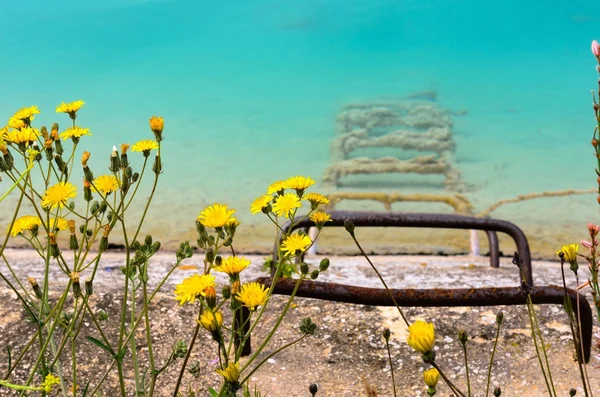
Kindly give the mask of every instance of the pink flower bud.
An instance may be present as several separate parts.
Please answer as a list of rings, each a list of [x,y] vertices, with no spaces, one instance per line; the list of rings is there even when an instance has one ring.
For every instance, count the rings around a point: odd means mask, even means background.
[[[593,40],[591,46],[592,53],[597,57],[600,57],[600,45],[597,40]]]
[[[593,223],[587,223],[587,227],[591,237],[593,237],[597,236],[600,231],[600,226],[592,224]]]
[[[589,248],[593,247],[592,246],[592,243],[588,241],[583,240],[582,242],[581,240],[581,243],[584,247]]]

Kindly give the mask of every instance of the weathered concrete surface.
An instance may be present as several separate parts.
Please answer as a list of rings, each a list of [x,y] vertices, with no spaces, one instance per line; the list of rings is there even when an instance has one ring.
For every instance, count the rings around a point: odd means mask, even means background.
[[[418,356],[405,343],[406,329],[394,308],[379,308],[303,299],[298,299],[285,321],[259,359],[298,336],[297,327],[303,317],[311,317],[319,327],[315,335],[275,356],[251,377],[252,383],[269,396],[308,396],[308,384],[315,382],[321,387],[318,396],[366,396],[363,378],[378,390],[380,396],[393,396],[387,353],[380,332],[385,325],[392,330],[391,346],[398,396],[426,396],[420,373],[426,367]],[[500,309],[506,314],[494,365],[492,383],[503,388],[503,396],[548,396],[535,354],[525,307],[475,307],[470,308],[408,308],[405,312],[411,320],[420,319],[434,322],[436,327],[438,362],[448,375],[466,390],[463,360],[456,334],[461,327],[470,334],[469,357],[473,395],[484,396],[486,374],[495,331],[495,315]],[[410,288],[504,286],[518,285],[518,274],[508,258],[502,261],[501,269],[492,269],[487,264],[487,258],[445,257],[382,256],[372,258],[391,288]],[[151,305],[154,350],[159,352],[158,363],[163,363],[170,352],[170,346],[178,339],[189,339],[193,331],[195,309],[189,305],[180,308],[172,298],[174,285],[195,272],[202,256],[198,255],[185,262],[185,268],[176,270]],[[572,341],[565,314],[558,305],[540,305],[537,310],[558,395],[568,395],[569,388],[580,386],[577,366],[573,360]],[[105,253],[94,286],[96,293],[90,301],[94,310],[101,308],[109,312],[109,338],[117,337],[111,324],[118,321],[123,280],[118,267],[123,263],[123,253]],[[0,290],[0,344],[11,344],[14,352],[19,352],[35,331],[13,294],[2,282]],[[331,268],[319,279],[379,288],[379,281],[363,257],[331,257]],[[200,390],[199,395],[207,395],[206,386],[219,384],[215,371],[216,348],[207,332],[201,332],[190,361],[198,361],[202,369],[199,379],[186,374],[184,385]],[[105,353],[90,343],[82,343],[79,352],[80,387],[89,379],[94,385],[111,360]],[[25,276],[34,276],[41,282],[44,268],[32,251],[8,250],[4,253],[18,276],[26,283]],[[560,268],[556,262],[534,262],[534,279],[537,285],[561,283]],[[260,343],[286,302],[286,297],[275,297],[264,319],[253,336],[254,347]],[[174,261],[174,254],[162,253],[154,257],[151,265],[150,284],[155,286]],[[159,376],[159,395],[169,396],[178,370],[177,366]],[[242,275],[245,281],[265,274],[260,270],[264,257],[249,256],[253,263]],[[593,358],[588,370],[594,391],[600,394],[600,362]],[[53,266],[50,277],[52,290],[58,293],[68,278]],[[145,361],[147,354],[143,326],[138,331],[138,355]],[[116,395],[116,376],[112,372],[103,391],[107,395]],[[82,325],[82,335],[98,336],[88,318]],[[17,369],[17,379],[26,375],[28,366]],[[441,385],[438,395],[449,396],[449,388]],[[125,368],[130,386],[133,381],[133,370]],[[0,372],[7,370],[3,351]],[[310,264],[317,264],[321,257],[309,258]],[[3,274],[10,275],[4,263],[0,268]],[[573,277],[568,274],[569,286],[574,287]],[[66,353],[62,359],[67,364],[70,356]],[[82,272],[82,281],[90,274]],[[218,282],[225,282],[225,277],[218,277]],[[599,354],[595,346],[592,354]]]

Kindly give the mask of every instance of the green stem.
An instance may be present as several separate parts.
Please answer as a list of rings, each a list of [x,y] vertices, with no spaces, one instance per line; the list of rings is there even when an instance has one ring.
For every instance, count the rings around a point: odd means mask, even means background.
[[[431,364],[439,373],[442,378],[445,382],[450,388],[453,393],[457,396],[466,397],[447,377],[436,363],[431,363]]]
[[[240,371],[240,373],[244,371],[256,358],[261,352],[269,342],[280,325],[288,311],[301,284],[303,280],[303,276],[297,281],[293,291],[284,309],[278,318],[275,324],[267,336],[263,341],[261,345],[259,346],[251,357],[245,364]],[[255,324],[259,321],[255,320]],[[248,331],[248,336],[250,333]],[[243,344],[240,345],[243,346]]]
[[[468,397],[471,397],[471,392],[470,377],[469,372],[468,361],[466,343],[461,343],[464,357],[465,368],[466,372],[467,388],[467,393]]]
[[[295,340],[284,345],[273,352],[267,356],[258,364],[253,368],[251,372],[246,375],[243,380],[239,382],[242,386],[254,373],[254,372],[258,370],[267,360],[271,358],[280,352],[293,345],[301,341],[306,337],[309,335],[304,333],[301,337]]]
[[[144,386],[140,384],[140,375],[138,362],[137,357],[137,353],[136,338],[132,338],[130,341],[131,349],[132,363],[134,371],[135,387],[136,393],[138,393],[142,390],[145,390]],[[130,318],[131,326],[130,333],[134,325],[136,306],[136,301],[135,288],[134,283],[132,283],[131,304],[131,311]]]
[[[147,284],[144,280],[142,283],[143,292],[144,308],[144,313],[146,333],[150,366],[151,381],[150,383],[149,396],[153,397],[154,389],[155,385],[158,374],[155,370],[155,363],[153,351],[153,346],[152,342],[151,333],[150,323],[148,311],[147,288]],[[146,265],[147,268],[147,262]]]
[[[501,322],[497,322],[496,334],[493,348],[492,353],[490,358],[490,362],[488,367],[487,382],[486,393],[486,397],[490,396],[489,395],[490,384],[492,368],[493,366],[493,362],[498,343],[500,330],[501,326]]]
[[[388,355],[388,361],[389,361],[393,387],[394,397],[398,396],[397,395],[396,389],[395,382],[394,370],[393,365],[390,348],[389,347],[389,342],[387,338],[385,338],[385,342]]]
[[[183,376],[185,372],[186,366],[189,359],[200,329],[200,323],[201,322],[197,321],[193,336],[189,347],[185,357],[178,377],[173,395],[173,397],[177,397]],[[199,313],[197,320],[200,320],[200,315]]]
[[[364,250],[356,238],[354,232],[349,232],[350,235],[362,254],[368,262],[384,286],[384,287],[388,293],[399,313],[408,328],[410,325],[410,323],[398,304],[394,296],[381,275]]]

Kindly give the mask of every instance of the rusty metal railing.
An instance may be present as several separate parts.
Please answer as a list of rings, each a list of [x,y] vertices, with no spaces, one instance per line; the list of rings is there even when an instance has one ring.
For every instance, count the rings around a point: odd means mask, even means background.
[[[489,218],[485,219],[452,214],[393,213],[330,211],[332,222],[325,223],[327,227],[344,226],[345,220],[351,220],[356,227],[419,227],[476,230],[481,230],[486,232],[490,241],[491,266],[499,265],[499,247],[496,232],[507,233],[513,239],[522,262],[521,269],[534,304],[554,304],[563,305],[565,292],[575,308],[579,300],[579,320],[582,338],[578,351],[583,348],[585,363],[590,360],[593,318],[589,302],[576,291],[556,286],[542,286],[534,287],[529,244],[522,230],[510,222]],[[393,306],[392,294],[398,305],[404,307],[496,306],[501,305],[522,305],[527,303],[522,285],[511,287],[494,287],[459,289],[394,289],[370,288],[318,281],[304,280],[298,289],[297,296],[301,297],[340,302],[378,306]],[[292,279],[280,279],[276,285],[273,294],[291,295],[296,281]],[[310,220],[306,219],[293,226],[293,229],[306,229],[314,225]],[[271,284],[273,273],[270,277],[262,277],[254,280],[266,286]],[[250,336],[242,351],[244,355],[251,354]],[[292,226],[289,222],[282,228],[287,232]],[[278,249],[275,249],[273,257],[276,264]]]

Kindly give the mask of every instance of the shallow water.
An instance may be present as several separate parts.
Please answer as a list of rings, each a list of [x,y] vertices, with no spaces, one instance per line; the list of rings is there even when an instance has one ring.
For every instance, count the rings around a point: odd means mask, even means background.
[[[148,229],[174,244],[178,237],[193,238],[193,220],[205,205],[218,201],[233,205],[243,223],[240,235],[246,246],[261,245],[253,241],[267,233],[268,222],[248,212],[250,202],[276,180],[299,174],[312,176],[317,182],[316,191],[376,191],[446,193],[439,177],[368,176],[345,179],[342,187],[323,187],[322,178],[331,161],[330,144],[335,135],[335,117],[346,104],[383,101],[397,102],[414,92],[436,92],[438,106],[456,111],[467,110],[466,115],[453,117],[456,164],[470,188],[464,193],[479,211],[500,199],[536,191],[595,188],[594,161],[589,143],[594,125],[589,91],[596,88],[595,62],[588,47],[591,40],[599,37],[597,11],[592,0],[536,2],[425,1],[357,0],[333,0],[290,2],[270,0],[245,1],[113,0],[83,3],[71,0],[33,0],[26,3],[4,2],[1,14],[21,17],[3,18],[0,39],[0,115],[6,119],[19,108],[35,104],[43,111],[34,122],[48,125],[55,121],[67,126],[68,118],[53,112],[59,102],[85,99],[87,106],[79,112],[78,125],[90,128],[93,134],[81,143],[93,153],[89,164],[101,174],[113,145],[152,137],[146,121],[154,113],[165,117],[164,172],[154,207],[148,219]],[[502,207],[492,215],[516,222],[539,240],[539,252],[584,237],[585,221],[596,219],[597,205],[593,194],[569,198],[545,199]],[[440,205],[396,205],[393,210],[449,211]],[[373,203],[342,204],[340,208],[383,208]],[[11,201],[3,202],[2,222],[6,222]]]

